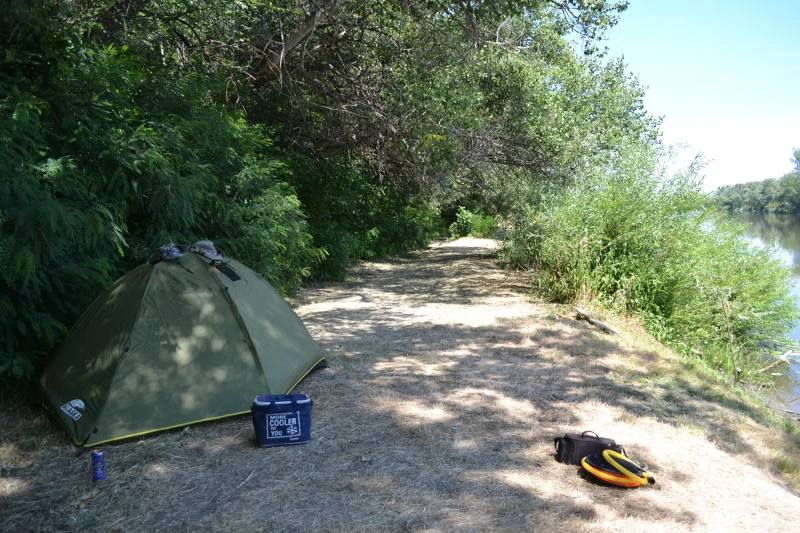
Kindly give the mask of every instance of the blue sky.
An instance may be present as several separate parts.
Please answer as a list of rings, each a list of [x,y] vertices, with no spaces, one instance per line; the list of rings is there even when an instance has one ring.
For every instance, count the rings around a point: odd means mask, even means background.
[[[692,147],[684,152],[684,163],[700,151],[710,161],[704,170],[706,190],[712,190],[721,185],[779,177],[792,169],[792,147],[800,147],[800,0],[631,0],[618,25],[612,29],[605,44],[613,57],[623,56],[628,68],[647,88],[644,105],[652,114],[663,117],[663,140],[667,143],[687,143]]]

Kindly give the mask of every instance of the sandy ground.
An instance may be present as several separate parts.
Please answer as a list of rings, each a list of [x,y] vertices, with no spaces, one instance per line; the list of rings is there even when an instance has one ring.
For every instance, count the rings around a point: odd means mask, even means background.
[[[292,304],[330,360],[330,368],[312,374],[297,389],[313,398],[313,442],[301,446],[265,449],[255,448],[252,424],[247,417],[195,426],[105,448],[108,480],[96,485],[90,481],[88,454],[76,460],[74,449],[46,414],[31,406],[4,407],[0,414],[0,531],[540,531],[544,532],[615,531],[644,527],[649,531],[798,531],[800,500],[776,466],[788,448],[783,433],[769,427],[767,412],[721,386],[714,376],[688,368],[632,325],[609,322],[621,335],[609,336],[572,316],[568,309],[540,303],[526,294],[531,275],[503,273],[493,256],[494,241],[462,239],[401,258],[387,258],[360,265],[349,282],[321,284],[306,288]],[[603,486],[585,478],[577,467],[558,464],[553,457],[553,436],[590,429],[623,443],[631,457],[646,463],[659,482],[652,486],[630,490]]]

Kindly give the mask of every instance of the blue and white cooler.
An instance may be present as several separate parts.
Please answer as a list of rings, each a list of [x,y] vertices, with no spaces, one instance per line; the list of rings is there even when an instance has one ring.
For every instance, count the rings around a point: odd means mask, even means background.
[[[262,447],[307,443],[311,437],[311,411],[313,403],[308,396],[301,394],[289,394],[287,395],[277,395],[257,396],[251,407],[252,417],[258,445]]]

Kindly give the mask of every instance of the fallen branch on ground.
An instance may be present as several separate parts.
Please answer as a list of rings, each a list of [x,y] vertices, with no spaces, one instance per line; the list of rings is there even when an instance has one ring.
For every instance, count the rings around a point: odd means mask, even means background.
[[[591,323],[599,327],[603,331],[610,334],[616,334],[616,331],[615,331],[589,314],[585,311],[578,307],[574,307],[574,309],[579,315],[583,317]]]
[[[759,373],[763,373],[768,371],[774,368],[780,364],[789,362],[788,357],[794,353],[790,350],[781,356],[774,362],[759,370]]]

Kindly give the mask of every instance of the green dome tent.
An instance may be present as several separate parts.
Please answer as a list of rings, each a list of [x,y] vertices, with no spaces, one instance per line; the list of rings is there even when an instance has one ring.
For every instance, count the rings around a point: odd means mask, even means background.
[[[244,265],[221,255],[188,252],[176,258],[159,260],[139,266],[115,282],[96,299],[76,323],[39,378],[43,404],[62,423],[77,444],[93,445],[199,422],[247,413],[255,395],[288,393],[314,368],[324,363],[322,353],[290,306],[265,280]]]

